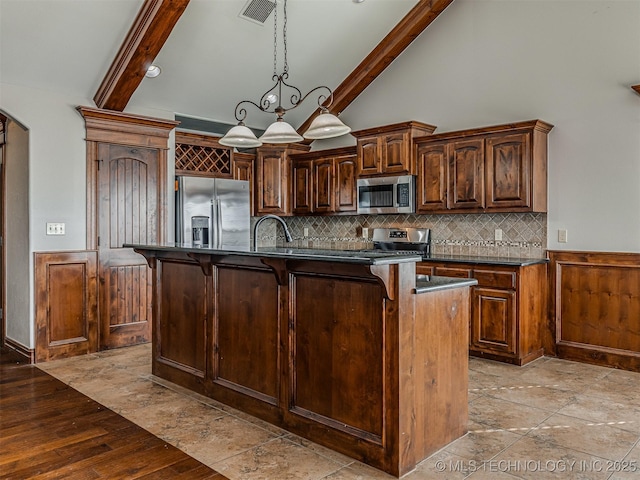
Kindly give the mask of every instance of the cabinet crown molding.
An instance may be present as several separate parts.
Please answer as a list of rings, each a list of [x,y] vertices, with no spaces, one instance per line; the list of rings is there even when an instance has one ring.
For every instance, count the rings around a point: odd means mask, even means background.
[[[399,131],[414,130],[422,130],[421,134],[429,135],[438,128],[432,125],[416,121],[408,121],[404,122],[375,127],[351,132],[351,135],[357,138],[388,133],[391,133]]]
[[[545,133],[550,132],[554,127],[554,125],[538,119],[525,121],[475,128],[456,131],[441,132],[436,134],[419,137],[414,138],[414,142],[419,143],[425,141],[435,141],[442,138],[462,137],[476,135],[482,135],[520,130],[536,130]]]

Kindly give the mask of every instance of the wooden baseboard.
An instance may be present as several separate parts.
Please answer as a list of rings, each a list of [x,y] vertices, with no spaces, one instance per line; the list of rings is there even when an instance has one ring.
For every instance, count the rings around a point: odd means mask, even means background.
[[[35,350],[27,347],[9,338],[5,338],[3,346],[10,355],[15,358],[16,361],[30,364],[35,363]]]
[[[558,358],[614,368],[633,371],[640,372],[640,353],[635,353],[627,351],[617,351],[603,347],[595,347],[590,345],[563,343],[558,343],[557,348]]]
[[[498,361],[515,365],[522,366],[531,362],[532,361],[542,357],[545,353],[542,348],[536,350],[521,358],[515,355],[510,356],[500,353],[493,354],[482,350],[469,350],[469,355],[475,357]]]

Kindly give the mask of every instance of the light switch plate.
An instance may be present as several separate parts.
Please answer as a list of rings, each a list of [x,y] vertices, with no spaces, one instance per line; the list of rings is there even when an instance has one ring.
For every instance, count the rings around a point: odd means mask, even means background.
[[[494,240],[497,241],[502,241],[503,237],[503,231],[500,229],[495,229],[494,236]]]
[[[362,230],[362,238],[368,238],[369,236],[369,229],[367,227],[363,227]]]
[[[567,243],[568,241],[568,237],[567,230],[565,229],[559,229],[558,232],[558,242],[561,243]]]
[[[65,223],[59,223],[47,222],[46,225],[46,235],[65,235]]]

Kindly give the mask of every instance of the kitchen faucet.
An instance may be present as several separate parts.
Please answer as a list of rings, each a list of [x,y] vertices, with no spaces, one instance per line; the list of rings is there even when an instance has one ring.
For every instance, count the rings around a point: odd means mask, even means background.
[[[259,225],[264,221],[271,218],[277,221],[282,225],[285,235],[286,241],[291,243],[292,238],[287,226],[284,220],[280,217],[276,215],[271,214],[267,214],[258,219],[254,226],[253,233],[253,251],[257,250],[257,234]]]

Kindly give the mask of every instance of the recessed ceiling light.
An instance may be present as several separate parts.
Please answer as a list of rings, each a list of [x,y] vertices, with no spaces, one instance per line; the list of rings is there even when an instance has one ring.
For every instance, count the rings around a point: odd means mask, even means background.
[[[160,75],[161,71],[160,67],[157,67],[159,66],[151,64],[148,68],[145,74],[145,76],[150,78],[154,78]]]
[[[365,1],[363,0],[353,0],[353,3],[362,3]]]

